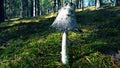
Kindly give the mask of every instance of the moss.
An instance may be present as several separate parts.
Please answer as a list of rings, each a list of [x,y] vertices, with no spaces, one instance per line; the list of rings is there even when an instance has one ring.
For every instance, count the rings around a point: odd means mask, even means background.
[[[2,40],[2,42],[0,42],[0,68],[32,68],[34,67],[39,68],[43,67],[52,68],[50,67],[57,68],[67,68],[71,67],[76,68],[76,67],[85,68],[110,68],[119,67],[117,63],[115,63],[114,58],[112,58],[110,53],[108,52],[112,50],[116,52],[120,50],[120,44],[119,42],[120,38],[119,34],[120,34],[119,28],[120,28],[119,18],[120,14],[120,7],[116,7],[114,8],[110,8],[98,10],[90,11],[77,12],[77,21],[79,25],[83,31],[83,33],[77,32],[69,32],[69,47],[68,45],[69,51],[69,65],[62,65],[61,60],[61,53],[60,55],[61,47],[61,33],[55,30],[49,29],[50,24],[51,25],[55,18],[55,14],[48,15],[37,17],[33,17],[24,19],[16,18],[6,22],[0,23],[0,40]]]

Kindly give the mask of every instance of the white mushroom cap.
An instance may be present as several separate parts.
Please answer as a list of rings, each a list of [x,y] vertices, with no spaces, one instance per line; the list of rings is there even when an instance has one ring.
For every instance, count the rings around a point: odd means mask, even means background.
[[[78,31],[78,26],[76,22],[75,12],[74,5],[72,3],[68,3],[65,7],[62,7],[59,13],[58,14],[58,15],[53,23],[50,27],[55,28],[61,31],[70,31],[68,30]]]

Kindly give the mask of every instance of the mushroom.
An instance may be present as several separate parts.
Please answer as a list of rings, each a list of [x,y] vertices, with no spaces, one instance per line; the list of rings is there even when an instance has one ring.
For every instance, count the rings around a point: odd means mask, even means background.
[[[79,31],[77,23],[76,22],[75,11],[74,7],[76,6],[72,3],[68,3],[63,7],[61,8],[58,14],[58,15],[55,20],[50,27],[53,28],[54,28],[62,32],[63,32],[62,39],[62,47],[61,56],[61,60],[63,64],[68,64],[68,54],[67,41],[67,37],[68,31]]]

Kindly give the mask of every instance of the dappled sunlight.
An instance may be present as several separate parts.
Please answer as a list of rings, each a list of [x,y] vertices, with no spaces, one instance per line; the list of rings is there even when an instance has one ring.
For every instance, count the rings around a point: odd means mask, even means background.
[[[82,9],[77,9],[74,11],[78,12],[82,11]]]
[[[21,19],[19,18],[13,18],[9,20],[15,21]]]
[[[25,19],[19,21],[22,23],[26,23],[35,22],[39,22],[41,20],[33,19],[23,20]]]
[[[8,25],[11,26],[21,23],[20,21],[13,21],[13,22]]]
[[[32,22],[32,20],[19,20],[23,23],[28,23]],[[33,21],[34,23],[34,20]]]
[[[92,11],[96,10],[95,6],[91,6],[86,8],[85,9],[84,7],[84,11],[89,10]],[[80,12],[83,11],[82,9],[76,9],[76,12]]]
[[[119,6],[117,6],[113,8],[115,9],[113,10],[120,10],[120,7]]]
[[[7,21],[0,24],[1,28],[3,25],[3,27],[7,26],[11,26],[22,23],[28,23],[35,22],[39,22],[41,20],[35,19],[24,19],[20,20],[14,20],[9,22]]]
[[[54,13],[52,13],[44,17],[47,18],[51,18],[56,16],[56,14]]]
[[[91,6],[91,7],[86,8],[86,10],[91,10],[92,11],[96,10],[96,7],[95,6]]]

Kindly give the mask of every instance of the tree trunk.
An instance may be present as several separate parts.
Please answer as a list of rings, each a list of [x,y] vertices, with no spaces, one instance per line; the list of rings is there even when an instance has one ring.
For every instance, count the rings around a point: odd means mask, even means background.
[[[113,6],[116,6],[117,5],[117,1],[115,0],[114,1]]]
[[[81,0],[81,7],[83,11],[84,9],[84,0]]]
[[[101,0],[96,0],[96,9],[100,8],[101,6]]]
[[[4,19],[8,18],[7,17],[6,10],[7,3],[6,5],[6,0],[4,0],[4,5],[5,3],[4,8]]]
[[[12,18],[13,12],[13,6],[12,1],[14,0],[6,0],[6,4],[5,8],[6,6],[5,12],[6,10],[6,18],[8,19]],[[1,1],[1,3],[2,3],[2,2]]]
[[[71,0],[69,1],[73,3],[73,0]]]
[[[23,17],[23,1],[21,0],[20,7],[20,17]]]
[[[79,8],[79,0],[76,0],[76,8]]]
[[[30,7],[30,15],[32,18],[33,14],[33,0],[31,0]]]
[[[54,2],[53,11],[56,12],[56,0],[54,0]]]
[[[28,5],[29,1],[27,0],[26,1],[24,0],[26,2],[25,5],[25,16],[28,17],[29,15],[29,10]]]
[[[120,6],[120,0],[116,0],[118,6],[119,4]]]
[[[33,16],[36,16],[36,0],[33,0]]]
[[[79,8],[81,8],[81,0],[79,0]]]
[[[1,0],[0,5],[0,22],[3,22],[4,20],[4,0]]]
[[[118,0],[114,0],[113,6],[119,6],[120,1]]]
[[[36,15],[40,15],[40,10],[41,12],[40,6],[41,8],[40,1],[41,0],[36,0]]]
[[[28,0],[24,1],[25,0],[21,0],[21,4],[20,11],[20,16],[23,17],[28,17],[29,13],[29,12],[28,9],[29,11],[28,6]]]
[[[40,0],[40,15],[42,15],[42,1]]]
[[[40,8],[39,4],[39,0],[35,0],[35,16],[38,16],[39,14],[39,6]]]
[[[58,6],[58,10],[59,10],[61,5],[61,1],[59,0],[57,0],[58,4],[57,2]]]

